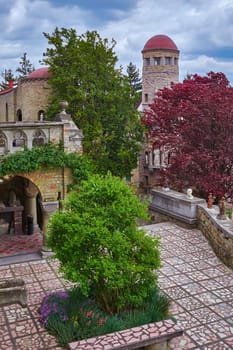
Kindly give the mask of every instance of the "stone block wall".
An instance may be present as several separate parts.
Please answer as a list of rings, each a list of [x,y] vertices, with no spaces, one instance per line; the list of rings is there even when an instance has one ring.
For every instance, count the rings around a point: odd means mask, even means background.
[[[228,219],[224,220],[219,220],[217,217],[219,211],[218,207],[213,207],[211,210],[204,206],[200,205],[198,207],[198,227],[202,232],[209,242],[213,249],[215,253],[224,264],[233,270],[233,224],[232,220]]]
[[[16,97],[15,90],[11,90],[9,93],[3,94],[1,95],[0,102],[0,122],[11,122],[15,121],[15,114],[16,116],[15,109],[15,101]]]
[[[55,168],[47,169],[43,168],[34,172],[23,174],[16,174],[28,179],[37,186],[41,194],[41,201],[43,202],[56,201],[60,191],[61,199],[64,199],[67,193],[67,189],[69,185],[73,183],[72,173],[71,169],[65,168]]]
[[[17,93],[16,110],[21,109],[22,113],[22,121],[33,121],[38,120],[38,112],[41,110],[45,111],[47,109],[50,92],[50,88],[48,83],[48,79],[28,79],[26,78],[21,80],[19,84],[17,89]]]

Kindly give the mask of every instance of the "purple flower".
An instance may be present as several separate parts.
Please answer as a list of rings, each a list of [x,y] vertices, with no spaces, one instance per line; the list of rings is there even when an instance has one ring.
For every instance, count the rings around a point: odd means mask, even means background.
[[[65,299],[69,297],[69,294],[65,291],[60,291],[53,293],[44,297],[39,311],[40,313],[40,320],[45,328],[49,319],[50,315],[55,314],[59,316],[62,321],[64,321],[68,320],[68,317],[62,307],[59,303],[59,299]]]

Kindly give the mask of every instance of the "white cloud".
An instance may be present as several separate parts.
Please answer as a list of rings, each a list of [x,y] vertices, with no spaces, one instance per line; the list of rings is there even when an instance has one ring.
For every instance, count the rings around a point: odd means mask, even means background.
[[[126,67],[131,60],[140,70],[142,65],[141,51],[146,41],[155,34],[166,34],[174,40],[181,52],[180,61],[180,76],[181,80],[189,72],[195,72],[203,74],[211,70],[224,72],[229,77],[233,69],[233,57],[226,56],[224,49],[228,47],[233,49],[233,0],[227,0],[135,0],[134,6],[126,10],[120,8],[110,11],[112,18],[106,18],[106,11],[103,19],[98,8],[81,9],[77,2],[66,0],[62,1],[50,0],[10,0],[6,1],[0,0],[1,9],[0,18],[1,25],[0,44],[0,71],[6,68],[16,68],[22,53],[27,52],[30,60],[37,66],[48,44],[42,32],[52,33],[56,26],[76,29],[79,34],[83,33],[87,30],[96,29],[102,37],[113,38],[117,40],[116,51],[121,65]],[[95,16],[99,16],[98,21]],[[98,27],[94,26],[98,23]]]

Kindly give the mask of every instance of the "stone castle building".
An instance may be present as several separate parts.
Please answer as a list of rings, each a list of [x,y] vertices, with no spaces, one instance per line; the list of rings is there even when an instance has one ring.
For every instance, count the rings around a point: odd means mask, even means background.
[[[157,91],[165,87],[170,87],[171,82],[178,83],[179,79],[179,51],[176,45],[172,39],[165,35],[155,35],[148,40],[145,44],[142,51],[143,66],[142,69],[142,101],[140,109],[143,112],[148,109],[154,98]],[[145,146],[139,161],[139,175],[140,187],[147,191],[156,186],[161,184],[159,176],[159,172],[160,168],[167,165],[169,154],[168,150],[155,148],[151,140],[147,138],[145,142]]]
[[[82,152],[82,132],[77,128],[70,115],[67,115],[65,111],[66,104],[61,104],[61,113],[56,116],[53,121],[45,121],[45,112],[47,108],[50,94],[50,89],[48,81],[51,76],[47,68],[41,68],[34,71],[26,77],[19,79],[18,86],[14,88],[11,84],[6,90],[0,91],[0,161],[2,156],[13,153],[17,151],[23,151],[26,146],[30,150],[34,145],[41,146],[48,142],[63,143],[65,152]],[[0,239],[2,234],[27,234],[27,219],[31,218],[33,222],[34,230],[43,231],[45,236],[47,223],[50,214],[58,208],[59,200],[65,198],[68,186],[73,182],[71,170],[67,168],[45,169],[28,173],[14,173],[0,178]]]
[[[17,88],[10,84],[6,90],[0,92],[0,156],[13,153],[17,151],[23,151],[25,146],[30,149],[35,145],[42,145],[48,142],[63,142],[65,152],[82,152],[82,133],[77,127],[70,116],[65,113],[65,105],[62,106],[62,112],[52,121],[46,121],[45,114],[50,94],[50,87],[48,83],[51,75],[46,67],[35,70],[24,78],[19,79]],[[0,179],[0,240],[2,233],[27,234],[27,218],[31,216],[35,230],[42,231],[45,235],[49,215],[57,209],[59,204],[59,199],[65,199],[68,187],[72,182],[71,170],[66,168],[46,169],[29,173],[18,173],[10,174]],[[173,41],[165,35],[155,35],[147,41],[142,51],[143,60],[142,79],[142,98],[141,111],[145,111],[152,101],[157,90],[170,85],[171,81],[178,82],[179,70],[179,51]],[[167,159],[167,150],[155,149],[151,141],[147,140],[145,148],[140,157],[138,174],[136,183],[148,190],[157,185],[159,181],[158,173],[161,166],[166,165]]]

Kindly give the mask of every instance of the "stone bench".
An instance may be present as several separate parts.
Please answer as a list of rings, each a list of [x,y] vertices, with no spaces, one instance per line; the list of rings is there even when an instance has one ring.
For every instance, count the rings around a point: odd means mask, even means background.
[[[72,350],[127,350],[138,349],[142,348],[146,350],[166,350],[168,347],[168,343],[172,338],[183,335],[183,330],[172,320],[165,320],[159,322],[147,324],[129,329],[117,332],[107,334],[75,342],[69,343],[69,349]]]
[[[23,280],[19,279],[11,279],[13,280],[8,280],[0,282],[0,306],[8,305],[13,304],[19,304],[23,307],[27,307],[27,298],[25,282]]]

